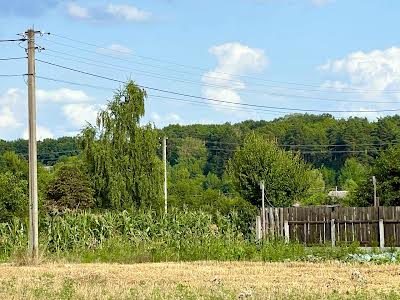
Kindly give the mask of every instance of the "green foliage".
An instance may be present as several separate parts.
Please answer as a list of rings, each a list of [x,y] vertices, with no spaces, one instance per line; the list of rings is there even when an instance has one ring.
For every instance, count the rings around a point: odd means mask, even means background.
[[[69,164],[64,164],[57,167],[55,177],[47,189],[47,196],[48,200],[47,204],[50,209],[62,210],[69,209],[84,209],[93,207],[95,203],[94,192],[91,186],[90,178],[77,165]]]
[[[400,145],[397,145],[390,148],[385,152],[384,151],[376,161],[373,167],[373,173],[376,177],[377,181],[378,193],[382,205],[400,206]]]
[[[26,180],[19,179],[19,178],[8,171],[4,173],[0,173],[0,222],[3,222],[11,220],[13,216],[23,217],[27,217],[28,207],[28,184]]]
[[[267,141],[263,137],[252,134],[245,139],[244,144],[234,155],[228,165],[228,171],[237,190],[245,199],[256,205],[260,205],[260,182],[264,181],[266,189],[266,196],[274,206],[290,206],[294,201],[299,200],[304,196],[310,187],[308,168],[299,155],[279,149],[275,141]]]
[[[326,189],[330,189],[335,187],[336,185],[336,174],[335,170],[328,168],[323,166],[323,167],[320,168],[320,173],[321,171],[324,180]]]
[[[38,141],[38,161],[45,165],[53,165],[61,158],[75,155],[79,153],[78,145],[76,137],[61,137],[57,139],[45,139],[42,141]],[[11,151],[19,154],[26,155],[28,154],[28,140],[19,139],[14,141],[6,141],[0,140],[0,155],[7,151]]]
[[[314,261],[330,259],[346,260],[349,253],[359,253],[358,247],[308,247],[294,243],[286,244],[282,241],[257,242],[253,239],[254,233],[252,229],[247,233],[250,229],[241,227],[241,216],[235,213],[224,215],[218,213],[212,214],[200,211],[172,210],[165,216],[148,211],[109,211],[101,213],[77,212],[57,213],[43,216],[40,220],[40,246],[45,255],[51,258],[62,258],[70,261],[87,262],[115,262],[120,263],[207,260],[255,260],[264,261],[307,260]],[[0,223],[0,258],[7,261],[19,252],[27,247],[27,228],[26,223],[14,218],[10,223]]]
[[[159,145],[156,133],[150,125],[140,126],[139,122],[144,113],[144,101],[147,93],[137,86],[134,82],[130,81],[120,90],[115,93],[113,100],[108,103],[107,108],[99,113],[97,120],[97,127],[89,126],[84,129],[81,135],[81,141],[84,159],[88,167],[89,175],[91,176],[100,206],[120,209],[135,206],[157,207],[161,204],[162,178],[162,165],[156,154],[156,150]]]
[[[360,163],[357,159],[353,158],[348,158],[340,172],[339,179],[339,184],[343,189],[348,190],[353,190],[359,183],[363,181],[368,177],[370,170],[364,165]]]
[[[395,206],[400,205],[400,145],[396,145],[391,147],[380,155],[373,165],[371,171],[367,173],[364,179],[357,183],[357,185],[354,189],[353,195],[348,200],[350,205],[367,206],[373,204],[373,192],[372,175],[376,175],[377,185],[377,195],[380,199],[380,205]]]
[[[204,170],[207,159],[207,150],[203,142],[200,140],[188,137],[181,140],[178,145],[178,154],[177,165],[178,167],[183,166],[188,170],[191,178],[203,175]]]

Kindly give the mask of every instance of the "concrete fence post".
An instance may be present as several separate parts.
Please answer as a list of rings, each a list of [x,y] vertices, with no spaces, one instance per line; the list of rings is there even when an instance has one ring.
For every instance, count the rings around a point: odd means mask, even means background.
[[[335,223],[335,219],[331,219],[331,237],[332,247],[335,247],[336,243],[336,232]]]
[[[290,238],[289,225],[288,220],[284,220],[284,231],[285,239],[285,243],[289,243],[290,242]]]
[[[384,230],[384,221],[383,219],[379,219],[379,235],[380,249],[382,249],[382,251],[385,247]]]
[[[260,216],[256,216],[256,238],[257,240],[261,240],[262,238],[262,231],[261,218]]]

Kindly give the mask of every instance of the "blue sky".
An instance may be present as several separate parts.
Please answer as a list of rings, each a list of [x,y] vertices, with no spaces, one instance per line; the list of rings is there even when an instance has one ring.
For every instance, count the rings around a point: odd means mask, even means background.
[[[105,1],[16,0],[0,2],[0,39],[14,38],[33,24],[35,29],[52,34],[37,37],[37,44],[46,49],[36,54],[38,59],[123,81],[130,78],[145,86],[225,101],[220,103],[197,98],[188,98],[150,90],[144,122],[153,122],[158,128],[173,123],[183,124],[236,122],[248,119],[272,119],[286,114],[292,109],[334,111],[336,117],[365,116],[371,119],[394,113],[400,106],[400,48],[395,28],[399,27],[400,2],[392,0],[383,1],[329,0],[200,0],[154,0],[150,1],[114,0]],[[112,96],[112,90],[119,87],[119,83],[96,78],[37,62],[37,76],[95,86],[91,87],[37,78],[38,132],[39,138],[75,135],[87,122],[93,122],[97,111],[103,107]],[[26,85],[22,77],[0,77],[0,139],[13,139],[26,136],[27,118],[27,98]],[[0,74],[23,74],[27,72],[25,60],[0,61]],[[0,43],[0,58],[24,56],[24,43]],[[242,105],[247,103],[284,109],[252,109]],[[185,101],[161,98],[157,96],[184,99]],[[69,39],[85,42],[93,45],[76,42]]]

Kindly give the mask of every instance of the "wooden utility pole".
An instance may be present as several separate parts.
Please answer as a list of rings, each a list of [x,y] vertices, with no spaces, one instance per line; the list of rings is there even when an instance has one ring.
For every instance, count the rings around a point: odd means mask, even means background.
[[[262,197],[261,196],[262,204],[262,235],[264,238],[266,229],[265,210],[265,190],[264,181],[261,181],[260,184],[261,193]]]
[[[165,215],[167,212],[168,207],[167,196],[167,139],[165,136],[163,139],[163,154],[164,172],[164,203]]]
[[[39,251],[38,230],[38,202],[37,179],[37,152],[36,129],[36,108],[35,85],[35,52],[36,48],[35,41],[35,35],[40,32],[29,29],[26,33],[28,44],[27,52],[28,56],[28,100],[29,122],[29,249],[32,259],[37,263]]]

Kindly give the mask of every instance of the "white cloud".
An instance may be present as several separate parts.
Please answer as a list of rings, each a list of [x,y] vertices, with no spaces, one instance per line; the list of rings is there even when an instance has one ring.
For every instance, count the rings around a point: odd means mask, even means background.
[[[183,119],[180,115],[174,112],[167,113],[163,113],[161,114],[156,112],[152,112],[148,118],[149,119],[146,119],[152,123],[154,123],[157,128],[162,128],[169,125],[174,124],[186,125],[197,124],[214,124],[218,123],[218,122],[206,119],[193,120],[195,119],[187,120]],[[148,121],[144,121],[143,125]]]
[[[111,44],[110,46],[102,48],[98,48],[97,50],[99,53],[108,54],[113,54],[113,55],[117,54],[128,55],[132,54],[133,51],[129,48],[119,44]]]
[[[0,95],[0,103],[1,107],[0,112],[0,128],[9,130],[17,128],[22,125],[21,121],[17,119],[17,115],[20,115],[20,109],[22,102],[24,98],[22,91],[16,88],[10,88],[2,95]]]
[[[150,115],[150,122],[155,123],[156,127],[161,128],[170,124],[185,124],[185,123],[181,117],[176,113],[174,113],[160,114],[156,112],[152,112]]]
[[[240,103],[241,100],[239,92],[246,88],[245,83],[240,79],[239,75],[244,75],[250,73],[257,73],[262,71],[267,66],[268,62],[263,50],[249,47],[238,43],[228,43],[213,47],[208,51],[217,58],[218,64],[215,69],[204,74],[202,80],[204,84],[203,91],[204,96],[208,98],[212,98],[236,103]],[[223,104],[226,106],[223,109],[213,101],[208,102],[218,110],[230,110],[229,107],[237,107],[233,104]]]
[[[86,19],[90,17],[88,9],[77,4],[78,3],[71,2],[69,4],[68,2],[66,7],[67,11],[67,14],[72,17],[75,18],[82,19]]]
[[[0,128],[8,128],[6,129],[15,128],[21,126],[21,123],[16,119],[15,114],[11,111],[10,107],[6,106],[4,107],[2,107],[0,111]]]
[[[123,4],[114,4],[110,3],[107,8],[106,12],[118,19],[126,21],[130,21],[141,22],[149,20],[151,16],[151,13],[147,12],[136,7],[131,5]]]
[[[74,104],[68,104],[63,106],[63,112],[66,117],[71,124],[78,128],[85,126],[87,122],[91,124],[95,124],[96,119],[98,111],[102,107],[99,105],[93,105],[78,103]]]
[[[54,138],[54,135],[49,128],[42,126],[37,126],[36,131],[36,136],[38,141],[45,140],[43,139],[50,138]],[[26,128],[23,133],[23,139],[27,140],[29,137],[29,130],[30,129]]]
[[[392,47],[387,49],[368,52],[359,51],[351,53],[343,58],[335,60],[330,60],[325,64],[318,67],[319,70],[332,76],[334,79],[325,81],[321,86],[324,88],[332,88],[337,91],[341,91],[352,92],[352,98],[364,101],[375,102],[371,104],[363,103],[351,103],[341,107],[341,110],[353,110],[352,116],[366,117],[372,120],[385,115],[395,114],[395,111],[388,111],[399,108],[397,102],[400,104],[400,48]],[[343,114],[344,118],[350,116],[350,114]],[[387,110],[377,112],[379,110]]]
[[[349,54],[347,57],[341,59],[328,61],[326,64],[319,67],[320,70],[326,72],[339,76],[341,75],[347,77],[345,81],[335,80],[337,81],[326,81],[323,86],[328,86],[340,89],[351,88],[359,91],[362,96],[366,98],[375,98],[383,95],[388,91],[400,90],[400,48],[393,47],[385,50],[375,50],[368,53],[360,51]],[[400,99],[400,93],[393,93],[396,99]],[[388,96],[387,92],[384,96]]]
[[[137,22],[143,22],[148,21],[152,18],[152,14],[149,12],[138,8],[132,5],[124,4],[118,4],[110,3],[106,6],[102,5],[92,6],[84,6],[80,5],[75,2],[69,2],[66,6],[66,14],[73,18],[85,20],[105,21],[116,20],[114,21]]]
[[[80,90],[74,90],[67,88],[59,88],[61,89],[53,90],[37,90],[36,92],[36,96],[39,101],[62,102],[81,102],[90,101],[91,99],[86,93]]]

